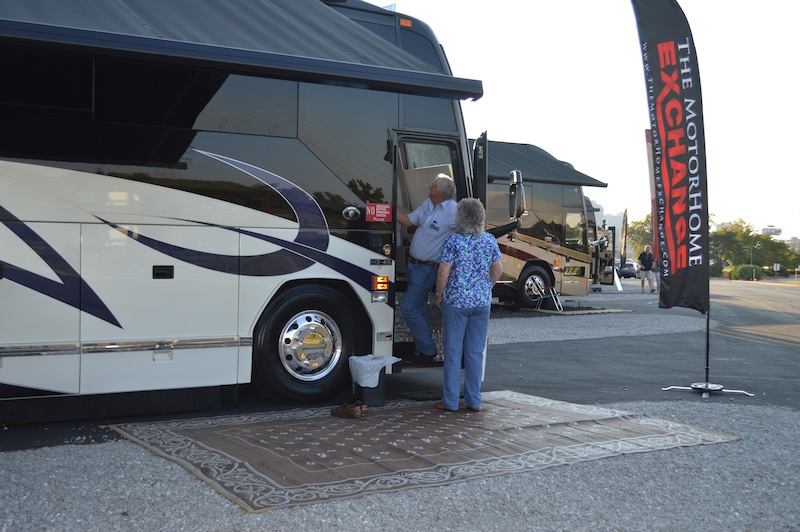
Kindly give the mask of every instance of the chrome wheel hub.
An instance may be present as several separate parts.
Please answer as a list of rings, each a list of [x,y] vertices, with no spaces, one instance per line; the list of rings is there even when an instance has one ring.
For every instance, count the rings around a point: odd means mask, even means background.
[[[282,364],[289,374],[300,380],[309,381],[314,381],[322,379],[336,367],[342,355],[342,343],[340,330],[334,321],[327,315],[319,311],[304,311],[292,317],[285,325],[280,336],[278,348]]]
[[[526,298],[530,300],[535,301],[541,298],[542,294],[539,286],[544,286],[543,281],[539,278],[535,276],[531,276],[525,279],[524,288],[524,293]]]

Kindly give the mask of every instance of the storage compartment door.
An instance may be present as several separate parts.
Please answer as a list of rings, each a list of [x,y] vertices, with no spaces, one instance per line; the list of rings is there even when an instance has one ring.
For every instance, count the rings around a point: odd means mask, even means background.
[[[0,319],[0,384],[52,392],[77,393],[79,386],[79,352],[78,348],[80,303],[80,225],[64,223],[28,223],[7,221],[0,224]],[[0,387],[0,396],[27,394],[32,390],[16,390]]]

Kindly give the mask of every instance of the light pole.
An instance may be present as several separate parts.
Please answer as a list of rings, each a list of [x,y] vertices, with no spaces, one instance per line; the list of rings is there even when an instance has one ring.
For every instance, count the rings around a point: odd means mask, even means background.
[[[754,245],[752,240],[751,239],[750,254],[750,265],[754,267],[753,260],[753,250],[756,249],[760,249],[761,247],[760,242],[756,242]],[[752,280],[755,281],[755,268],[753,268],[752,271]]]

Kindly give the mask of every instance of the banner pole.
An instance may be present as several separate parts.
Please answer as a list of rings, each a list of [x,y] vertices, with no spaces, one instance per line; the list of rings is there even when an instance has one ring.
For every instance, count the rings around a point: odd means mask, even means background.
[[[705,382],[708,383],[709,382],[710,362],[710,306],[706,314],[706,345],[705,368]]]
[[[709,382],[710,372],[710,304],[706,314],[706,344],[705,367],[705,381],[702,383],[692,383],[689,387],[679,386],[670,386],[662,388],[662,391],[675,390],[689,390],[703,393],[701,398],[708,399],[710,392],[733,393],[746,395],[752,397],[754,394],[741,390],[730,390],[726,389],[720,384],[713,384]]]

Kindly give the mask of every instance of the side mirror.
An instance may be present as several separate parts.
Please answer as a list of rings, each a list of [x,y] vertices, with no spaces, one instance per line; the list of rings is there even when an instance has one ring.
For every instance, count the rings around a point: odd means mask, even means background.
[[[517,170],[510,171],[509,179],[510,183],[509,188],[509,218],[518,219],[526,213],[526,201],[524,188],[522,182],[522,173]]]

